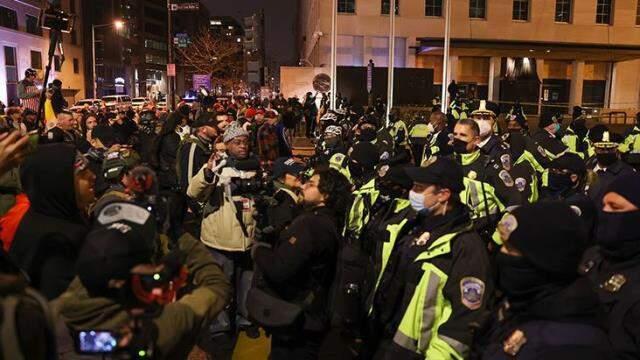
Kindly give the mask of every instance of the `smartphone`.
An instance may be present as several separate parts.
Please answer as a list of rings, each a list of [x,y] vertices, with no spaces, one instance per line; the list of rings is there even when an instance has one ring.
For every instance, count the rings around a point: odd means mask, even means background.
[[[85,354],[100,354],[111,353],[115,351],[118,343],[117,336],[114,332],[102,330],[82,330],[77,333],[76,344],[76,348],[77,352]]]

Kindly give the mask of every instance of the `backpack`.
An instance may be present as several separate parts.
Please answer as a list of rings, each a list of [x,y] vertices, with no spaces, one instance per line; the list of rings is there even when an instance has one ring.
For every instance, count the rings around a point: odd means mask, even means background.
[[[10,262],[4,252],[0,251],[1,274],[0,297],[1,304],[0,313],[0,331],[2,335],[0,342],[0,358],[21,360],[30,359],[57,359],[56,341],[52,317],[48,307],[47,300],[35,291],[27,286],[27,281],[18,268]]]

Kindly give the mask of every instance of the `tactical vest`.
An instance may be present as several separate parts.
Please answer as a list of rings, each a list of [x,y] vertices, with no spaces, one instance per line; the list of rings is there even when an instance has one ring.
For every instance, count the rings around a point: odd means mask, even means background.
[[[405,311],[397,330],[393,338],[395,344],[407,350],[420,355],[427,359],[463,359],[463,354],[467,352],[468,347],[454,339],[448,337],[440,336],[438,332],[439,328],[448,321],[452,311],[451,303],[443,296],[443,289],[448,279],[448,275],[430,262],[431,259],[451,253],[451,241],[465,230],[462,231],[446,234],[435,240],[426,250],[416,257],[414,263],[420,264],[423,273],[415,289],[409,305]]]
[[[354,195],[354,200],[348,215],[346,227],[346,232],[351,236],[359,236],[365,224],[369,222],[371,208],[377,200],[380,193],[375,186],[375,178],[374,178],[353,193]]]
[[[467,205],[471,211],[472,215],[472,219],[476,219],[486,217],[503,211],[505,207],[497,196],[494,186],[485,181],[487,180],[482,178],[484,174],[479,174],[473,170],[467,171],[469,166],[478,160],[481,154],[478,150],[470,154],[461,154],[463,168],[465,171],[463,182],[465,188],[460,194],[460,198],[463,204]]]

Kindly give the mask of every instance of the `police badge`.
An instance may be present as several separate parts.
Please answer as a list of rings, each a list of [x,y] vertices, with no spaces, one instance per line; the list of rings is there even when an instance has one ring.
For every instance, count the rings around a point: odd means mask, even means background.
[[[505,169],[510,172],[512,163],[511,162],[511,156],[508,154],[503,154],[500,158],[501,163],[504,169]]]
[[[526,179],[519,177],[521,178],[516,178],[515,183],[516,187],[519,192],[523,192],[526,188],[527,183]]]
[[[460,284],[461,302],[463,305],[471,310],[476,310],[480,308],[482,304],[485,287],[484,282],[477,278],[473,277],[466,277],[461,279]]]
[[[504,170],[502,170],[498,175],[499,177],[507,187],[512,187],[514,186],[514,182],[512,177],[511,176],[508,171]]]

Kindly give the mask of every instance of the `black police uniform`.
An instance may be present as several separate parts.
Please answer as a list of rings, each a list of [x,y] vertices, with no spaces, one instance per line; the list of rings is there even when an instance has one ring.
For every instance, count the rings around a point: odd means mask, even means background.
[[[594,246],[586,251],[579,271],[590,280],[607,312],[607,325],[610,340],[617,359],[640,359],[640,328],[639,324],[640,318],[640,259],[637,258],[619,262],[610,261],[602,254],[599,246]]]

